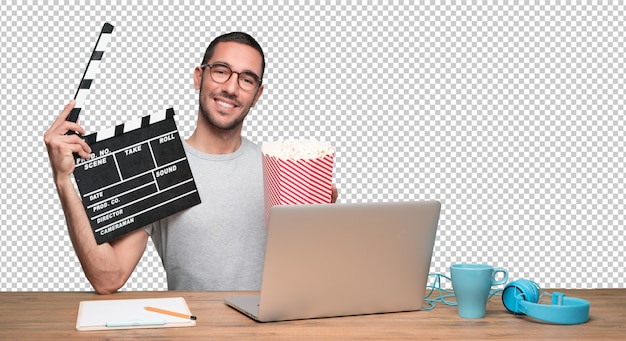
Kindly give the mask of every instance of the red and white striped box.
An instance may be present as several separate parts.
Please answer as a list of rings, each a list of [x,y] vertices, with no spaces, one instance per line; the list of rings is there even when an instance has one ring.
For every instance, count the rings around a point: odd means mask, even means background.
[[[334,166],[335,152],[334,148],[328,144],[305,140],[301,141],[270,142],[263,144],[263,165],[265,196],[265,226],[268,227],[269,217],[271,208],[276,205],[317,204],[330,203],[332,192],[332,175]],[[310,149],[301,153],[298,148]],[[284,153],[284,149],[291,149],[291,152]]]

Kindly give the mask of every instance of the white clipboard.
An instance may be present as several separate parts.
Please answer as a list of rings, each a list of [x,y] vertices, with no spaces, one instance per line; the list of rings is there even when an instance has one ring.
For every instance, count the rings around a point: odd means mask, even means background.
[[[183,297],[168,298],[129,299],[117,300],[103,300],[81,301],[79,305],[76,324],[76,331],[110,330],[119,329],[152,328],[185,327],[196,326],[196,321],[189,318],[184,318],[146,310],[147,306],[158,308],[188,315],[192,315]]]

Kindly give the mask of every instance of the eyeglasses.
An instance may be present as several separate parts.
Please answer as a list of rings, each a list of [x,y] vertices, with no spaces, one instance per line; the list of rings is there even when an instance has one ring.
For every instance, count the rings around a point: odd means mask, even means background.
[[[262,81],[260,77],[253,73],[248,71],[238,72],[233,71],[230,67],[224,64],[218,63],[213,64],[204,64],[200,66],[204,70],[205,66],[209,68],[210,75],[213,81],[217,83],[224,83],[228,81],[231,77],[234,72],[238,75],[238,83],[241,88],[246,91],[252,91],[257,89],[260,85]]]

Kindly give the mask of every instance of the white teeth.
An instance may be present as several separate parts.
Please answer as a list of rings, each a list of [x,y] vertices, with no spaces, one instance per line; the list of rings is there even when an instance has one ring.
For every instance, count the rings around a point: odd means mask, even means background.
[[[219,101],[216,101],[218,105],[219,105],[225,108],[231,108],[235,107],[231,104],[221,101],[217,100]]]

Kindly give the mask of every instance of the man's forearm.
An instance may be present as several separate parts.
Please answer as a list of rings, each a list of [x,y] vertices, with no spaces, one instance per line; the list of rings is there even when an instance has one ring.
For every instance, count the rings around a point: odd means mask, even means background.
[[[90,282],[99,293],[109,293],[115,291],[124,284],[125,280],[120,264],[116,259],[116,255],[112,247],[107,243],[97,245],[89,220],[80,198],[69,178],[68,179],[56,181],[57,189],[63,209],[71,241],[81,264],[84,272]]]

